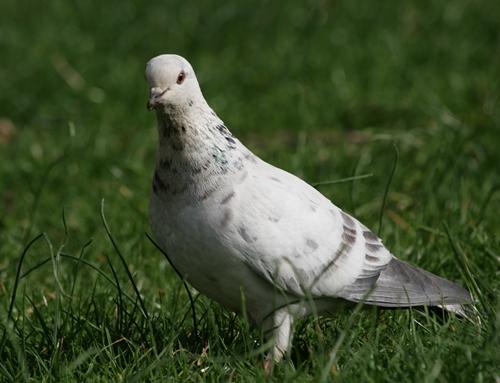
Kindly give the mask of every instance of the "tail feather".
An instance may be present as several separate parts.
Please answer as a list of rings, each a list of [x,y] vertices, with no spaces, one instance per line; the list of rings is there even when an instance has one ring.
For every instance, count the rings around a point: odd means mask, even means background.
[[[354,285],[343,292],[343,298],[354,301],[363,301],[368,304],[387,307],[435,306],[458,313],[463,312],[462,304],[471,303],[472,299],[468,291],[457,284],[400,260],[394,257],[380,274],[374,285],[369,289]]]

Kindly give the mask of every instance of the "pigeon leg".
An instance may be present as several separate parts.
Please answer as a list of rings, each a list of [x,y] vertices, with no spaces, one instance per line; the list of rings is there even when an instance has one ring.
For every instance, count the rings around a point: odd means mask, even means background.
[[[286,307],[276,311],[273,316],[270,328],[266,329],[273,335],[271,335],[274,339],[274,344],[272,349],[266,356],[264,362],[264,369],[267,377],[270,372],[274,363],[280,362],[285,354],[290,350],[293,336],[292,326],[293,328],[293,317]]]

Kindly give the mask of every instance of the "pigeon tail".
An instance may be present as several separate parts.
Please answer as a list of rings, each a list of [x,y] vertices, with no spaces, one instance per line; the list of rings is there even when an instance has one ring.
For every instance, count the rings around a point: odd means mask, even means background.
[[[461,304],[472,303],[472,299],[469,292],[457,284],[393,257],[387,266],[380,274],[377,280],[370,290],[356,289],[355,285],[343,292],[342,297],[352,301],[362,301],[368,304],[386,307],[438,306],[444,309],[462,315],[466,312]]]

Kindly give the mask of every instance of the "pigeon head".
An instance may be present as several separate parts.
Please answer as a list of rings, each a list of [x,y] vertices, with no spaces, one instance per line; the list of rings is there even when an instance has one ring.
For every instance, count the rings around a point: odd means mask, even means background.
[[[170,54],[164,54],[153,58],[146,64],[146,78],[149,84],[150,92],[149,100],[147,104],[148,109],[162,110],[166,112],[179,110],[190,106],[198,100],[203,98],[195,73],[189,62],[181,56]]]

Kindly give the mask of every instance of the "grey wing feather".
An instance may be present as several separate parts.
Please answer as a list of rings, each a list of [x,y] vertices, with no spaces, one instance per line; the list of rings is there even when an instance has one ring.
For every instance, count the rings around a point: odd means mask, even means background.
[[[356,283],[344,289],[340,295],[343,298],[353,301],[363,301],[368,304],[387,307],[402,307],[430,305],[434,306],[462,304],[471,302],[471,297],[468,291],[456,284],[438,276],[393,257],[387,266],[371,284],[366,279],[360,283]]]

